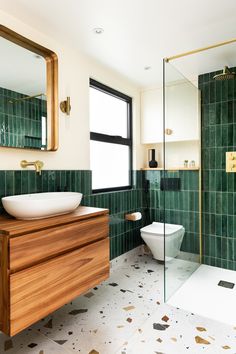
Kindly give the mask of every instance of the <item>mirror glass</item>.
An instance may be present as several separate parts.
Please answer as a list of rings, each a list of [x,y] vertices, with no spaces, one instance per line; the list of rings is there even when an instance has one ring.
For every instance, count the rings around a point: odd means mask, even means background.
[[[7,147],[46,150],[57,150],[57,87],[57,59],[55,53],[21,36],[10,30],[1,26],[0,36],[0,51],[1,55],[0,76],[0,146]]]

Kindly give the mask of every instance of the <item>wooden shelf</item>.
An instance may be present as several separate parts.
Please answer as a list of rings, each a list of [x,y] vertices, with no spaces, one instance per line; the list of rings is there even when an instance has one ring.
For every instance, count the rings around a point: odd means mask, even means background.
[[[184,170],[189,171],[198,171],[199,169],[199,167],[190,167],[184,168],[186,167],[169,167],[164,170],[168,171],[186,171]],[[163,167],[160,167],[156,168],[141,168],[141,170],[148,171],[153,171],[151,170],[156,171],[154,170],[159,171],[163,170],[165,169]]]
[[[159,167],[157,168],[141,168],[141,170],[154,170],[158,171],[163,170],[163,167]]]

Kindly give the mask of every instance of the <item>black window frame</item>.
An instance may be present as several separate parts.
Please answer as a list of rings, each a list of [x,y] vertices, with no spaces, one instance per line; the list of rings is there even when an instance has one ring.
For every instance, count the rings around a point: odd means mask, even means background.
[[[89,87],[96,89],[106,94],[108,94],[118,99],[124,100],[127,104],[127,139],[120,136],[111,135],[94,132],[90,131],[90,140],[108,143],[110,143],[128,146],[129,148],[129,185],[125,186],[113,187],[97,189],[92,189],[92,193],[99,193],[117,191],[128,190],[132,189],[133,183],[132,173],[133,161],[133,141],[132,118],[132,98],[129,96],[106,85],[101,83],[94,79],[90,78]]]

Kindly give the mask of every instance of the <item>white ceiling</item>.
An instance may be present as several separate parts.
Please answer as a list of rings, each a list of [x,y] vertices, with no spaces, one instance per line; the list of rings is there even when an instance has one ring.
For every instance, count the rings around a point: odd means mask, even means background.
[[[1,0],[0,8],[35,28],[61,41],[65,41],[127,77],[141,87],[156,86],[161,85],[162,79],[162,58],[236,37],[236,0],[230,0],[168,0],[42,0],[38,1],[26,0]],[[225,46],[223,50],[219,50],[205,56],[188,57],[185,61],[175,61],[174,65],[178,66],[187,76],[194,76],[200,73],[218,69],[227,64],[231,66],[236,64],[236,58],[234,49],[225,55]],[[102,27],[104,31],[103,35],[95,35],[92,30],[95,27]],[[151,66],[151,70],[145,71],[144,66]]]

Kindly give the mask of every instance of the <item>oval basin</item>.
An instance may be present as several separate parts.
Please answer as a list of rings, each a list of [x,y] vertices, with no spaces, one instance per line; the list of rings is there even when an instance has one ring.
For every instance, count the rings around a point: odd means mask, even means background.
[[[47,193],[39,193],[27,194],[11,196],[3,197],[2,202],[5,209],[8,213],[18,219],[28,220],[45,218],[63,214],[69,213],[75,210],[79,205],[81,201],[83,195],[81,193],[73,192],[49,192]]]

